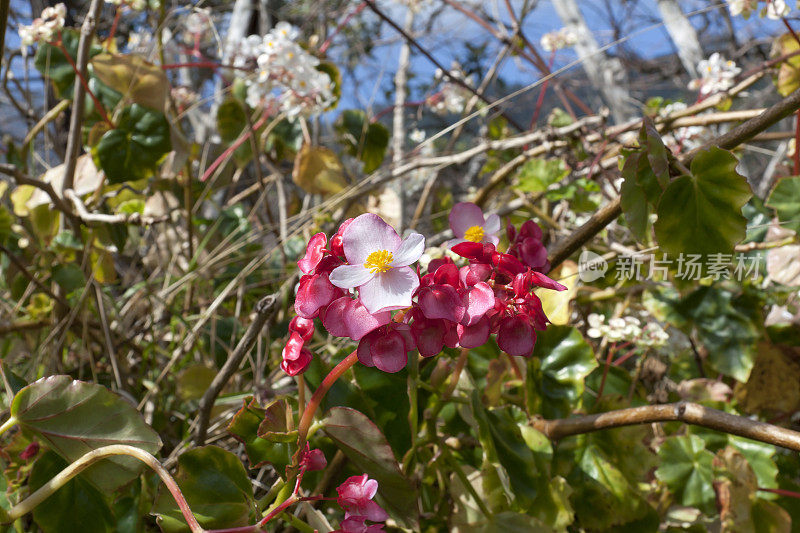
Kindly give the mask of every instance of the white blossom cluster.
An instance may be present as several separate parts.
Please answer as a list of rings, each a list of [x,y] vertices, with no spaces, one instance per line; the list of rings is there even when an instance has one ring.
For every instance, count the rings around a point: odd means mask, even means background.
[[[23,50],[27,47],[39,41],[47,42],[52,41],[63,28],[65,23],[66,9],[64,3],[60,3],[55,6],[45,8],[42,12],[40,17],[33,20],[31,25],[21,25],[19,29],[19,34]]]
[[[449,72],[448,80],[442,86],[441,90],[427,99],[432,111],[438,114],[443,115],[449,113],[462,113],[472,94],[468,89],[452,80],[454,78],[461,80],[468,86],[472,86],[474,82],[471,76],[464,76],[464,74],[458,65],[455,65]],[[434,78],[438,80],[445,77],[443,71],[437,70]]]
[[[704,144],[705,138],[710,135],[710,131],[707,127],[701,126],[689,126],[678,128],[668,134],[663,136],[663,142],[675,152],[683,150],[692,150]],[[659,115],[665,118],[669,117],[674,113],[685,110],[688,106],[682,102],[675,102],[666,105],[659,110]]]
[[[303,113],[314,113],[322,111],[333,102],[333,83],[329,75],[318,70],[319,60],[304,50],[295,40],[299,35],[298,29],[285,22],[280,22],[265,36],[252,35],[235,44],[232,62],[236,69],[256,69],[256,77],[250,76],[244,79],[247,86],[247,104],[253,107],[273,107],[293,116]],[[240,75],[243,70],[236,70],[234,75]]]
[[[544,34],[540,41],[541,47],[546,51],[551,52],[573,46],[577,43],[577,34],[572,29],[566,28],[562,28],[562,29]]]
[[[184,109],[196,103],[199,99],[199,95],[188,87],[184,86],[180,86],[171,88],[171,96],[176,106],[180,109]]]
[[[742,71],[734,61],[727,60],[718,53],[713,53],[709,58],[699,62],[697,68],[700,78],[692,80],[688,87],[692,90],[699,90],[701,95],[707,95],[728,90],[733,86],[735,77]]]
[[[759,13],[761,17],[766,17],[770,19],[777,20],[790,14],[794,2],[786,2],[786,0],[766,0]],[[728,0],[728,6],[732,16],[742,15],[744,18],[748,18],[754,11],[758,10],[759,4],[759,0]]]
[[[136,11],[141,11],[145,9],[147,5],[147,0],[105,0],[107,4],[118,5],[116,6],[125,5]]]
[[[612,342],[628,341],[639,346],[652,347],[663,346],[670,337],[657,322],[648,322],[643,328],[639,319],[629,316],[622,318],[612,318],[606,323],[604,315],[592,313],[587,316],[589,327],[586,334],[592,338],[605,338]]]

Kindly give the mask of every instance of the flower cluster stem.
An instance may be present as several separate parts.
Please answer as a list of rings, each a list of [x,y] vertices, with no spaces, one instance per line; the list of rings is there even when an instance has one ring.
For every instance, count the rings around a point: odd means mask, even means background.
[[[358,360],[357,351],[355,350],[334,367],[315,391],[305,408],[302,414],[298,427],[299,438],[298,439],[298,450],[304,450],[307,440],[309,429],[318,408],[325,395],[334,383],[349,369],[356,364]]]

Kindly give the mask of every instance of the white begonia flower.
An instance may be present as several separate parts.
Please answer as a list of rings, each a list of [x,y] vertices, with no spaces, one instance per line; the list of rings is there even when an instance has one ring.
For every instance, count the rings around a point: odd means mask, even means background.
[[[419,278],[414,269],[409,266],[418,260],[424,252],[424,237],[417,233],[412,233],[402,240],[395,230],[376,214],[368,213],[357,217],[347,226],[342,234],[342,244],[348,264],[337,267],[330,274],[330,282],[339,288],[348,289],[358,288],[360,301],[371,314],[409,307],[414,293],[419,286]]]
[[[551,52],[573,46],[577,43],[577,34],[572,29],[566,28],[562,28],[562,29],[544,34],[540,41],[540,44],[545,51]]]
[[[758,0],[728,0],[728,6],[731,16],[736,16],[741,15],[745,18],[749,18],[750,14],[758,8]]]
[[[690,89],[700,91],[701,95],[708,95],[727,90],[733,86],[735,77],[742,71],[734,61],[727,60],[718,53],[713,53],[709,58],[699,62],[697,67],[700,77],[691,81],[689,85]]]

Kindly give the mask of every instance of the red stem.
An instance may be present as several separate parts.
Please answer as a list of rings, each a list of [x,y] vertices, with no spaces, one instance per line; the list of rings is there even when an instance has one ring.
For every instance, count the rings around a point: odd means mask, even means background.
[[[624,355],[619,358],[613,362],[613,366],[618,366],[623,363],[636,353],[636,348],[633,348]]]
[[[119,21],[121,17],[121,5],[116,8],[115,15],[109,35],[106,42],[113,42],[114,37],[117,30]]]
[[[334,383],[349,369],[358,362],[357,350],[355,350],[333,368],[315,391],[305,408],[301,417],[298,427],[298,441],[299,445],[298,450],[304,450],[307,440],[308,432],[314,416],[321,402],[325,395]]]
[[[104,108],[94,93],[91,91],[85,78],[79,70],[68,52],[64,47],[60,34],[58,40],[54,43],[60,50],[72,67],[85,91],[91,98],[98,112],[104,121],[114,130],[115,126],[109,118]]]
[[[800,499],[800,493],[784,489],[779,489],[765,488],[759,487],[758,490],[772,493],[787,497],[796,498]]]
[[[367,6],[366,2],[362,1],[357,7],[342,20],[332,33],[325,41],[320,47],[319,51],[322,55],[325,53],[332,43],[332,41],[337,34],[347,25],[352,18],[360,13]]]
[[[268,111],[265,111],[256,123],[251,126],[245,134],[242,135],[216,159],[204,173],[200,179],[201,182],[205,182],[224,161],[240,146],[256,131],[263,125],[269,117]]]
[[[598,392],[596,402],[599,402],[602,397],[605,384],[609,368],[611,364],[612,358],[616,351],[616,347],[609,348],[609,349],[605,364],[600,386]]]
[[[545,81],[540,92],[537,100],[535,109],[531,124],[529,129],[533,130],[537,122],[543,103],[546,92],[548,88],[549,84],[551,78],[548,77]],[[554,63],[555,55],[555,50],[553,50],[549,61],[548,70],[552,70],[552,67]]]

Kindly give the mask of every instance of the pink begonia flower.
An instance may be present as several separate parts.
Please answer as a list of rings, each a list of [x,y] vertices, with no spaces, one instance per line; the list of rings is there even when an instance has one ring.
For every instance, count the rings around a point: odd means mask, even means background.
[[[485,218],[481,209],[476,204],[468,202],[461,202],[452,207],[449,217],[449,224],[456,238],[447,242],[447,248],[463,242],[471,242],[478,243],[487,242],[497,246],[499,239],[495,234],[501,230],[501,222],[499,216],[494,213]]]
[[[323,452],[319,449],[311,449],[309,444],[307,443],[304,451],[301,455],[300,461],[300,465],[305,467],[305,470],[309,472],[323,470],[327,465],[327,461]]]
[[[368,525],[364,522],[368,519],[362,516],[347,516],[340,524],[340,528],[332,533],[381,533],[385,531],[383,528],[383,524],[374,524]]]
[[[361,517],[371,521],[378,522],[384,521],[388,518],[388,514],[375,502],[371,500],[377,492],[378,486],[378,482],[373,479],[369,479],[367,473],[360,476],[353,476],[349,478],[337,488],[338,497],[337,500],[338,504],[350,515]]]
[[[395,230],[377,215],[369,213],[355,218],[342,233],[342,241],[345,257],[349,264],[337,267],[330,273],[330,280],[333,285],[343,289],[358,288],[360,301],[370,313],[376,313],[409,307],[412,303],[411,299],[419,284],[419,278],[414,269],[409,266],[418,260],[424,251],[424,236],[415,232],[402,240]]]

